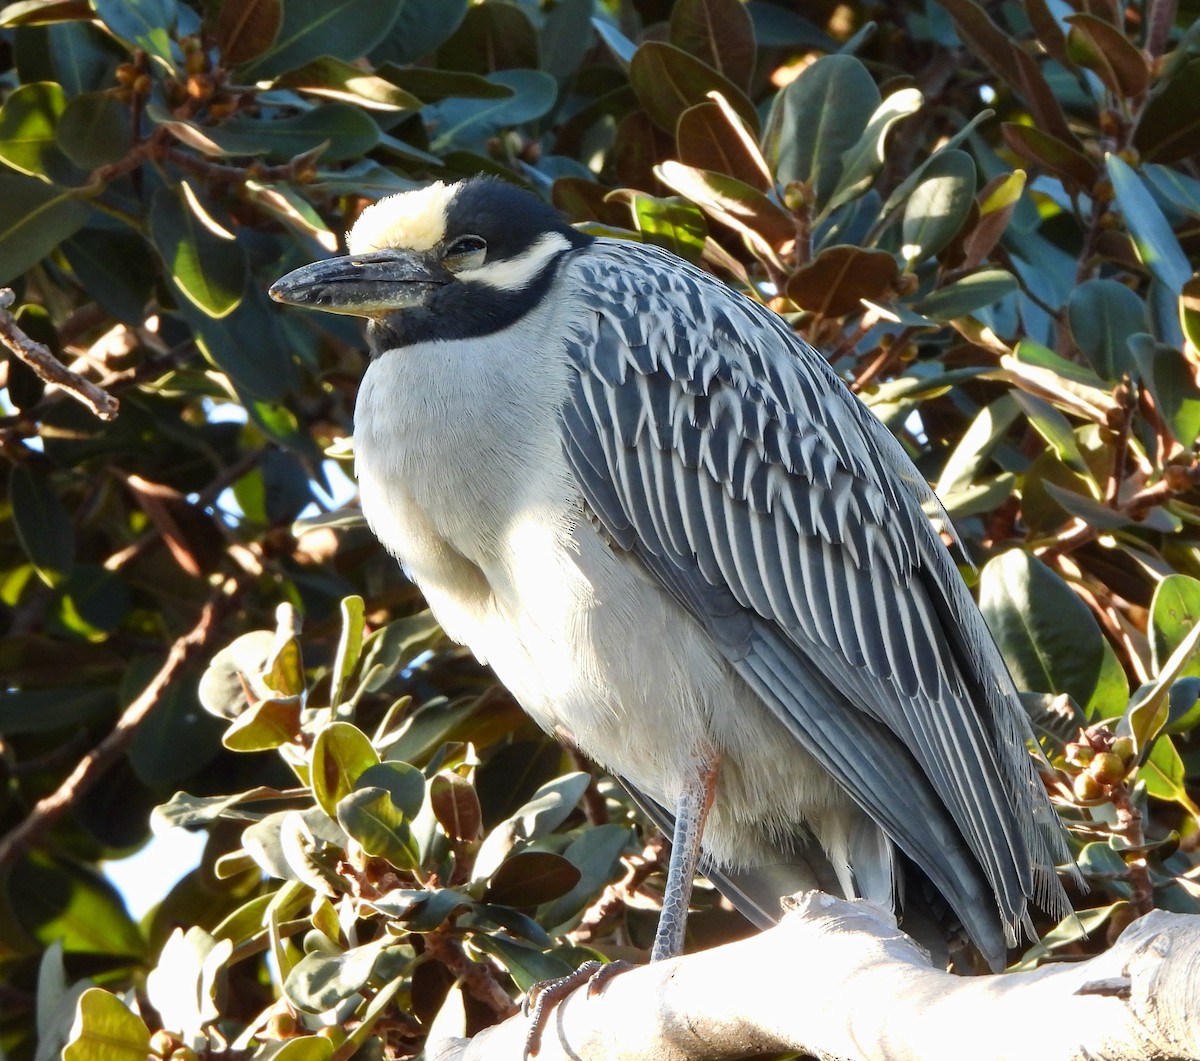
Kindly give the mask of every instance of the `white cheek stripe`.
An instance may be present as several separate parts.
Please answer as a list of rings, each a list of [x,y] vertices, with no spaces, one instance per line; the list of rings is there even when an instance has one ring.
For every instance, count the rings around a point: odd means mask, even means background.
[[[479,282],[498,290],[515,291],[524,289],[537,278],[554,257],[570,249],[571,244],[565,236],[552,231],[541,236],[525,251],[517,257],[486,264],[476,269],[466,270],[459,274],[461,279]]]

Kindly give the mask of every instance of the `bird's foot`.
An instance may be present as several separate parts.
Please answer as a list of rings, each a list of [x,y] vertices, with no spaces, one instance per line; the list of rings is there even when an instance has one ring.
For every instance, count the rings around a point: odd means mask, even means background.
[[[633,963],[623,960],[618,960],[606,964],[595,961],[588,961],[568,975],[534,985],[527,994],[523,1007],[524,1014],[528,1017],[530,1026],[526,1038],[523,1057],[525,1061],[537,1054],[540,1047],[543,1033],[552,1010],[583,985],[587,985],[586,997],[590,998],[600,993],[604,987],[615,975],[635,967]]]

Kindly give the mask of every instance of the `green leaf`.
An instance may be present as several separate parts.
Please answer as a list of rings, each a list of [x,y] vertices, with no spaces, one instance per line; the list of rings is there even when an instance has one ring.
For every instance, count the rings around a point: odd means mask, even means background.
[[[76,278],[88,295],[106,311],[124,324],[140,327],[145,319],[145,308],[156,278],[157,266],[144,238],[139,234],[123,226],[115,227],[103,224],[85,227],[63,242],[60,249]]]
[[[819,211],[830,200],[840,185],[848,152],[853,152],[862,139],[881,103],[879,90],[862,62],[850,55],[836,54],[822,57],[806,68],[775,97],[763,135],[763,149],[780,185],[800,180],[811,186]]]
[[[1053,952],[1095,935],[1117,912],[1126,908],[1128,904],[1123,900],[1102,908],[1074,911],[1024,954],[1021,960],[1008,968],[1005,972],[1020,972],[1033,970]],[[1124,872],[1124,863],[1118,859],[1119,866],[1109,861],[1108,867]],[[1108,846],[1092,844],[1088,847]]]
[[[369,767],[379,763],[379,758],[366,735],[349,723],[339,721],[331,724],[318,735],[312,751],[311,774],[313,793],[318,803],[330,817],[336,820],[338,802],[353,791],[359,776]]]
[[[339,606],[341,615],[341,632],[331,675],[331,706],[336,709],[343,701],[348,683],[360,658],[363,648],[363,635],[365,628],[365,609],[363,599],[355,594],[342,599]]]
[[[50,689],[9,689],[0,691],[0,731],[10,738],[27,733],[51,733],[58,730],[81,727],[85,724],[113,712],[116,706],[115,692],[111,689],[68,685],[58,685]]]
[[[971,156],[960,150],[949,150],[937,155],[926,168],[922,179],[906,203],[902,223],[902,255],[911,266],[935,254],[953,239],[967,219],[974,201],[976,172]]]
[[[54,491],[49,474],[35,472],[26,462],[12,468],[9,485],[9,500],[12,510],[13,525],[22,548],[46,585],[57,585],[71,574],[75,560],[75,536],[72,518]]]
[[[561,959],[545,953],[539,948],[534,948],[498,934],[474,933],[471,940],[474,946],[496,958],[507,970],[520,991],[525,992],[535,985],[571,974],[572,967]]]
[[[239,715],[231,724],[222,736],[221,743],[231,751],[250,752],[270,750],[291,742],[300,733],[301,705],[298,699],[278,700],[269,699],[260,701]]]
[[[1186,574],[1174,573],[1158,582],[1150,607],[1149,636],[1154,674],[1158,675],[1168,659],[1200,623],[1200,581]],[[1200,653],[1184,664],[1179,677],[1200,676]]]
[[[1128,342],[1140,377],[1151,392],[1158,410],[1177,440],[1184,446],[1190,446],[1200,435],[1200,389],[1196,385],[1192,368],[1180,351],[1166,344],[1158,343],[1148,333],[1130,336]]]
[[[283,6],[282,23],[272,45],[237,71],[241,81],[269,79],[301,67],[323,55],[349,62],[360,58],[386,37],[402,5],[377,3],[373,0],[288,0]]]
[[[70,1041],[63,1051],[63,1061],[144,1061],[150,1052],[150,1033],[144,1021],[130,1010],[114,995],[100,988],[90,988],[79,997],[75,1022],[70,1035]]]
[[[103,92],[89,92],[74,97],[67,104],[61,115],[56,132],[58,147],[79,167],[89,171],[122,158],[132,146],[133,140],[129,110],[110,94]]]
[[[689,261],[697,262],[702,254],[708,228],[700,211],[690,203],[676,197],[662,198],[635,193],[627,197],[632,213],[636,230],[642,234],[645,242],[662,247]],[[626,197],[621,193],[613,193],[614,199]]]
[[[245,633],[212,657],[199,683],[198,697],[205,710],[220,718],[234,719],[250,707],[247,690],[258,700],[269,698],[270,692],[262,678],[274,650],[274,632],[263,630]]]
[[[469,0],[405,0],[399,7],[395,21],[384,40],[372,51],[371,59],[378,67],[385,63],[401,65],[410,64],[436,51],[453,33],[466,15]],[[417,91],[418,96],[427,100],[431,98]]]
[[[227,121],[218,129],[205,129],[205,133],[230,155],[262,153],[271,161],[282,162],[321,148],[322,162],[339,162],[358,158],[377,145],[381,132],[373,119],[357,106],[344,103],[329,103],[287,117],[270,119],[239,115]]]
[[[1110,279],[1089,279],[1072,291],[1067,304],[1068,319],[1072,338],[1102,379],[1115,382],[1134,368],[1128,340],[1133,334],[1147,331],[1147,314],[1144,302],[1126,286]]]
[[[668,160],[655,168],[655,173],[664,183],[702,208],[708,215],[742,235],[758,258],[766,262],[781,264],[777,247],[795,238],[795,223],[787,213],[759,189],[723,173],[701,170]],[[680,255],[696,262],[703,249],[706,232],[703,225],[693,225],[692,239],[687,253]],[[649,197],[638,197],[636,202]]]
[[[621,870],[620,855],[631,843],[632,833],[627,826],[610,823],[585,829],[564,851],[564,857],[579,870],[580,878],[575,887],[539,912],[539,919],[553,930],[578,915]]]
[[[889,131],[896,122],[918,111],[923,103],[923,96],[917,88],[904,88],[892,93],[879,104],[857,142],[846,149],[841,157],[841,173],[823,214],[827,214],[838,207],[860,196],[872,183],[886,161],[885,142]]]
[[[405,818],[414,819],[420,811],[425,799],[426,783],[424,775],[419,769],[402,761],[388,760],[369,767],[360,774],[355,784],[356,789],[372,787],[386,791]]]
[[[542,69],[561,81],[574,75],[595,41],[592,25],[593,0],[558,0],[544,15],[544,21],[541,28],[538,49]]]
[[[673,45],[660,41],[648,41],[638,48],[630,64],[630,82],[640,102],[656,125],[673,136],[679,118],[688,108],[705,102],[712,92],[720,93],[749,128],[758,129],[758,117],[754,107],[743,92],[723,75],[699,59]]]
[[[0,107],[0,161],[23,174],[53,183],[80,184],[80,175],[59,147],[57,129],[66,107],[65,95],[61,86],[53,82],[38,82],[18,86]]]
[[[512,94],[506,99],[467,99],[455,97],[427,110],[435,133],[430,147],[436,152],[443,152],[453,147],[468,147],[479,144],[502,130],[536,120],[549,112],[557,100],[558,86],[554,78],[539,70],[509,70],[490,74],[487,80],[497,86],[509,89]]]
[[[441,643],[446,637],[432,614],[427,610],[391,622],[371,634],[363,644],[361,665],[362,685],[367,691],[375,691],[420,655]]]
[[[1057,455],[1061,461],[1078,474],[1089,480],[1093,478],[1091,471],[1084,459],[1070,421],[1050,403],[1014,388],[1011,394],[1031,424]]]
[[[539,65],[539,44],[537,34],[529,17],[520,6],[512,4],[477,4],[470,7],[452,36],[439,48],[437,58],[439,67],[483,75],[506,69],[537,69]]]
[[[377,74],[428,104],[447,99],[512,99],[516,92],[511,86],[475,74],[422,67],[403,67],[390,63],[384,63],[376,70]]]
[[[419,109],[423,101],[385,77],[366,72],[356,65],[325,55],[285,75],[276,80],[278,85],[352,105],[387,112],[396,112]]]
[[[1018,289],[1017,279],[1010,273],[1000,269],[980,270],[935,291],[913,303],[911,308],[914,312],[937,321],[954,321],[977,312],[998,302]]]
[[[1184,634],[1183,638],[1160,667],[1154,681],[1143,685],[1130,701],[1118,727],[1118,731],[1132,736],[1139,754],[1151,744],[1171,718],[1171,691],[1177,680],[1187,672],[1200,645],[1200,626],[1194,626]]]
[[[1001,442],[1020,414],[1020,408],[1011,395],[1003,395],[979,411],[959,440],[944,466],[935,491],[941,497],[951,496],[971,485],[982,473],[992,453]]]
[[[416,869],[420,863],[420,850],[405,816],[388,791],[375,787],[360,787],[339,800],[336,809],[337,820],[347,834],[357,842],[369,856],[383,858],[399,869]]]
[[[331,955],[317,951],[307,955],[297,963],[285,980],[283,989],[288,1001],[305,1012],[320,1013],[328,1011],[366,986],[384,947],[391,943],[391,937],[384,935],[380,939],[345,952]]]
[[[1149,754],[1137,772],[1137,780],[1145,785],[1148,794],[1158,799],[1194,806],[1185,789],[1186,770],[1177,749],[1169,736],[1161,733],[1155,740]]]
[[[231,313],[241,303],[248,274],[245,254],[238,240],[219,235],[170,188],[164,187],[156,192],[151,205],[149,221],[153,242],[174,284],[191,303],[209,317],[218,319]]]
[[[1172,292],[1179,292],[1192,273],[1190,266],[1169,223],[1142,180],[1133,169],[1118,156],[1110,154],[1106,160],[1118,207],[1125,219],[1139,260]]]
[[[748,88],[754,71],[757,56],[753,26],[745,5],[738,0],[675,0],[670,13],[670,43],[714,69],[744,90]]]
[[[178,11],[174,0],[90,0],[99,18],[112,33],[126,42],[139,47],[158,60],[165,70],[174,72],[174,59],[172,54],[170,33],[175,27]]]
[[[1010,549],[985,564],[980,579],[980,607],[1019,690],[1047,693],[1067,693],[1092,717],[1115,714],[1125,706],[1129,692],[1125,674],[1090,610],[1057,573],[1020,549]]]

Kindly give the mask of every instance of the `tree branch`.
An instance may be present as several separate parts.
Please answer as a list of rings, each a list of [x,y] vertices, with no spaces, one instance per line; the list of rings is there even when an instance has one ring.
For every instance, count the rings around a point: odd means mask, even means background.
[[[138,727],[187,665],[205,650],[226,614],[231,611],[240,593],[241,585],[235,582],[232,588],[223,587],[209,598],[193,628],[174,642],[161,668],[141,693],[129,704],[112,730],[99,744],[82,758],[71,773],[54,792],[38,801],[28,816],[0,840],[0,872],[10,866],[84,794],[124,754]]]
[[[996,1059],[1151,1061],[1200,1056],[1200,1014],[1193,1003],[1200,991],[1200,918],[1155,911],[1131,925],[1109,952],[1083,963],[1046,965],[1035,971],[963,978],[934,969],[915,943],[898,931],[890,914],[867,902],[848,902],[812,891],[796,898],[793,909],[775,929],[713,950],[647,966],[612,977],[594,998],[580,988],[550,1015],[537,1060],[714,1061],[784,1051],[866,1061],[990,1061]],[[430,1061],[521,1058],[528,1021],[519,1016],[467,1039],[448,1039],[426,1044]]]
[[[0,289],[0,341],[45,381],[58,386],[89,408],[100,420],[111,421],[118,413],[119,401],[87,379],[71,371],[59,362],[48,348],[27,336],[19,327],[14,316],[7,311],[16,299],[11,288]]]

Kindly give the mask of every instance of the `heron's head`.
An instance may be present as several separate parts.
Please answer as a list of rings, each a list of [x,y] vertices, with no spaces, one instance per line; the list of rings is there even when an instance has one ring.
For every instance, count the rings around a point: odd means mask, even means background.
[[[383,199],[364,210],[347,236],[348,255],[315,262],[285,275],[270,288],[271,298],[283,303],[368,318],[374,352],[427,339],[445,339],[492,333],[512,324],[539,301],[559,256],[591,240],[566,224],[554,209],[532,194],[498,179],[483,177],[452,184],[438,183]]]

